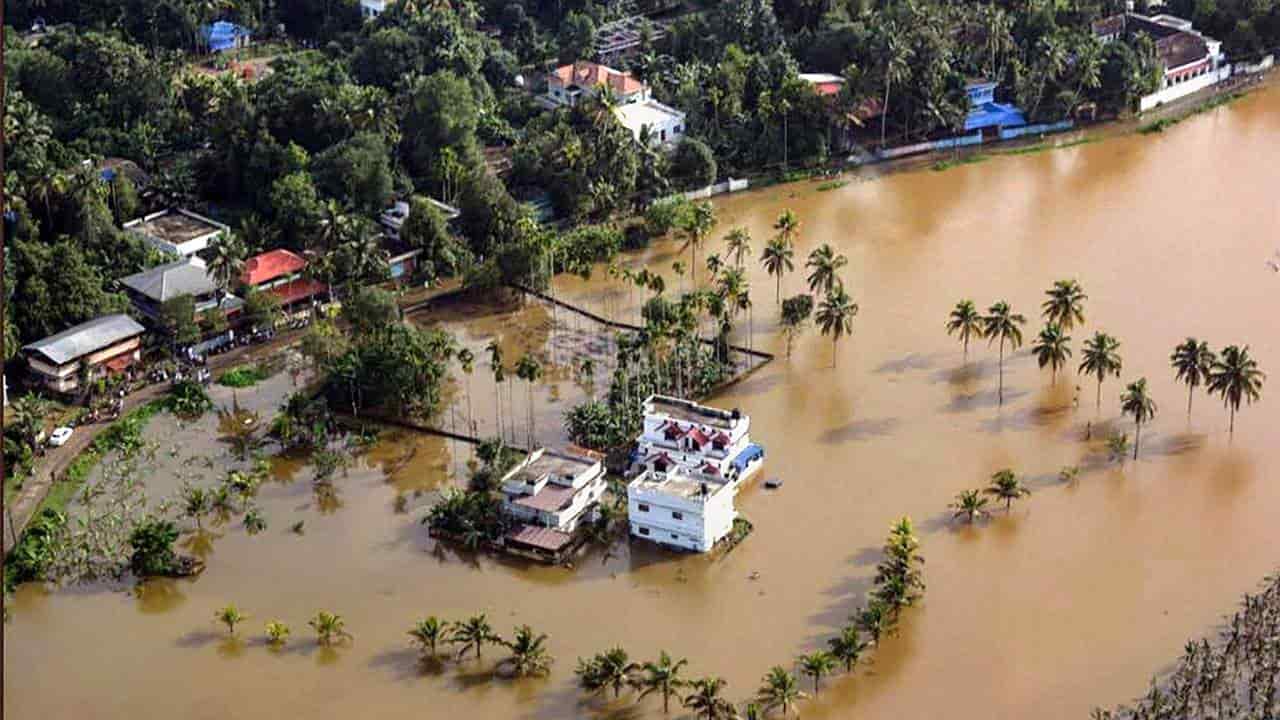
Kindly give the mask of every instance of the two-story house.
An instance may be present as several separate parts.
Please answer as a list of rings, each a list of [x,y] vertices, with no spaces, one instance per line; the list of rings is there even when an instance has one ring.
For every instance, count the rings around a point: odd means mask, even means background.
[[[82,378],[92,380],[109,373],[121,373],[140,360],[141,337],[146,329],[127,315],[115,314],[93,319],[23,347],[23,353],[31,374],[43,386],[55,393],[70,394],[79,390]]]
[[[585,98],[593,98],[604,92],[610,92],[614,103],[613,111],[619,122],[631,132],[638,142],[647,137],[649,143],[660,145],[677,144],[683,137],[687,126],[685,113],[653,100],[649,86],[630,74],[591,61],[579,61],[557,68],[548,75],[546,98],[551,105],[572,107]]]
[[[515,522],[505,539],[506,547],[554,559],[572,543],[574,533],[591,515],[606,490],[605,471],[602,462],[591,458],[539,448],[529,455],[502,478],[503,512]]]

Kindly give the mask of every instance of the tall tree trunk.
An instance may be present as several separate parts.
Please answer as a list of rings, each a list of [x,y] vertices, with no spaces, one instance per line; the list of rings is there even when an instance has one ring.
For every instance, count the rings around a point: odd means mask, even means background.
[[[1142,423],[1138,420],[1136,423],[1135,435],[1135,439],[1133,459],[1137,460],[1140,446],[1140,436]]]
[[[1101,374],[1098,379],[1097,387],[1096,404],[1096,408],[1100,413],[1100,397],[1101,391],[1102,379]]]
[[[1188,400],[1187,412],[1188,420],[1189,421],[1191,416],[1193,395],[1195,387],[1194,385],[1189,385]]]
[[[886,72],[886,84],[884,96],[884,100],[882,105],[881,124],[881,140],[880,145],[882,150],[885,146],[886,132],[886,126],[888,114],[888,106],[891,82],[891,75]]]
[[[1002,335],[999,350],[999,370],[998,393],[998,404],[1002,405],[1003,401],[1003,355],[1004,339]]]

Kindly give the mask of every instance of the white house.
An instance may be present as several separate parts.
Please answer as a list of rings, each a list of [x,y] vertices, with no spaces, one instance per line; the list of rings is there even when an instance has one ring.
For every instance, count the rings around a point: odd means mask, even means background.
[[[197,264],[204,264],[197,254],[207,249],[214,240],[229,230],[228,226],[193,212],[181,208],[163,210],[125,223],[122,227],[159,251],[182,258],[194,257]]]
[[[737,410],[728,411],[669,396],[654,395],[645,400],[643,427],[634,457],[641,470],[628,486],[628,507],[632,536],[704,553],[731,531],[736,513],[733,500],[739,487],[759,471],[763,463],[764,449],[749,438],[750,418]]]
[[[1139,110],[1144,111],[1186,96],[1229,78],[1233,67],[1225,61],[1220,42],[1195,30],[1191,21],[1168,14],[1146,16],[1130,12],[1101,19],[1093,23],[1093,33],[1103,43],[1112,42],[1127,36],[1141,33],[1149,36],[1155,44],[1157,56],[1162,66],[1161,86],[1156,91],[1139,99]]]
[[[388,0],[360,0],[361,12],[362,17],[367,20],[374,18],[382,14],[389,3]]]
[[[504,540],[507,547],[543,556],[556,556],[571,543],[574,533],[583,521],[589,518],[606,489],[605,471],[601,462],[591,458],[557,452],[542,448],[533,452],[502,478],[503,512],[516,522]]]
[[[606,91],[611,94],[615,103],[614,112],[620,123],[630,131],[638,142],[647,129],[649,142],[655,144],[676,144],[684,137],[686,126],[686,114],[652,99],[650,87],[630,74],[594,62],[579,61],[558,68],[547,76],[546,101],[552,106],[575,106],[582,98],[592,98]]]
[[[737,484],[722,477],[689,470],[681,466],[673,466],[664,472],[647,468],[628,484],[628,517],[632,536],[672,547],[706,553],[731,531],[737,514],[734,505]]]

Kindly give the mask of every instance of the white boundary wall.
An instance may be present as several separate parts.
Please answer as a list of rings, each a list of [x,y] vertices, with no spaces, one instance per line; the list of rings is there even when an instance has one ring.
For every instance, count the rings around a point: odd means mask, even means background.
[[[1230,78],[1232,73],[1232,65],[1224,64],[1216,70],[1207,73],[1199,77],[1173,85],[1141,98],[1138,111],[1143,112],[1181,98]]]

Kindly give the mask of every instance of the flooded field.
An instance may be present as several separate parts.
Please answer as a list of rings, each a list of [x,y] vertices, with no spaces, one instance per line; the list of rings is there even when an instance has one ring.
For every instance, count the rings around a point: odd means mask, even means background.
[[[1280,91],[1272,89],[1179,124],[1161,135],[1120,137],[1059,151],[999,158],[942,172],[900,173],[822,193],[808,183],[743,194],[718,203],[718,238],[737,224],[751,230],[758,254],[779,211],[792,208],[803,222],[796,259],[826,241],[850,258],[842,276],[861,311],[833,369],[830,342],[810,331],[789,361],[782,357],[713,400],[751,414],[753,436],[769,450],[765,473],[787,480],[781,492],[747,488],[737,505],[755,524],[755,533],[723,560],[675,556],[625,543],[582,559],[574,569],[536,567],[457,552],[431,541],[418,519],[465,449],[431,437],[393,435],[338,482],[341,506],[325,514],[313,506],[306,468],[283,463],[258,498],[271,527],[254,537],[233,526],[214,541],[199,580],[151,583],[142,590],[21,588],[6,632],[4,712],[13,717],[282,717],[476,718],[659,717],[660,702],[585,702],[571,680],[575,659],[617,644],[642,660],[665,650],[690,659],[690,675],[722,674],[733,699],[749,697],[766,669],[817,647],[863,600],[887,525],[902,513],[917,519],[926,562],[926,598],[856,676],[833,678],[802,711],[805,718],[1087,718],[1090,707],[1129,701],[1177,657],[1186,638],[1206,634],[1280,559],[1280,277],[1263,264],[1280,246]],[[1081,339],[1099,328],[1120,338],[1124,382],[1146,376],[1161,412],[1144,433],[1141,460],[1109,465],[1099,442],[1083,442],[1087,422],[1132,430],[1118,415],[1121,383],[1109,378],[1095,414],[1092,382],[1069,375],[1053,385],[1024,348],[1005,364],[1005,406],[996,405],[995,349],[974,347],[967,367],[942,326],[953,303],[968,296],[984,307],[1003,298],[1030,318],[1026,333],[1034,337],[1043,290],[1056,279],[1076,277],[1088,293],[1086,326],[1073,332],[1077,360]],[[491,675],[501,650],[487,648],[484,661],[422,668],[405,632],[428,613],[456,620],[483,611],[500,633],[524,622],[547,634],[556,663],[549,679],[513,682]],[[1191,419],[1167,361],[1173,346],[1190,334],[1220,346],[1245,343],[1271,377],[1261,404],[1242,410],[1231,441],[1221,403],[1198,395]],[[1034,495],[976,528],[949,524],[946,503],[1006,465],[1027,476]],[[521,349],[541,343],[535,318],[478,321],[446,317],[467,343],[481,349],[491,336]],[[559,280],[556,294],[626,319],[628,298],[599,273],[591,281]],[[772,280],[753,262],[756,346],[780,353]],[[342,613],[355,641],[331,650],[318,648],[304,624],[320,608]],[[472,401],[481,429],[494,404],[485,356],[478,351]],[[239,641],[227,641],[212,616],[230,601],[250,614]],[[668,289],[681,286],[669,271],[677,247],[663,244],[627,261],[666,272]],[[260,627],[274,618],[291,624],[295,638],[279,653],[264,647]],[[158,427],[163,442],[208,444],[209,429]],[[1055,480],[1062,465],[1082,466],[1078,484]],[[784,280],[784,295],[801,291],[802,271]],[[523,385],[514,388],[515,416],[523,421]],[[412,496],[406,513],[394,511],[397,494]],[[306,519],[304,535],[286,531],[293,518]],[[560,433],[550,414],[538,435]]]

